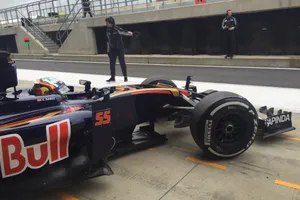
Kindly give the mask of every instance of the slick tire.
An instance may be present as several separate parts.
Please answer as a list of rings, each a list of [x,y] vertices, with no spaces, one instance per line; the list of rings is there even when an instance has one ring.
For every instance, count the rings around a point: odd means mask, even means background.
[[[156,76],[154,77],[150,77],[144,80],[141,84],[144,85],[157,85],[159,83],[170,86],[170,87],[174,87],[177,88],[177,85],[170,79],[166,77],[160,76]]]
[[[205,156],[212,158],[230,158],[235,157],[245,152],[253,143],[256,137],[258,127],[258,118],[256,110],[250,102],[244,98],[236,94],[228,92],[216,92],[207,96],[198,103],[195,108],[193,114],[190,129],[194,140],[203,151]]]

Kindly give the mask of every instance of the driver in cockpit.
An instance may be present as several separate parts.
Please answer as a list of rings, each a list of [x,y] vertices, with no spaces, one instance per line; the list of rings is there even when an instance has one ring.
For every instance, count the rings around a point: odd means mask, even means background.
[[[50,95],[51,94],[51,90],[50,92],[49,88],[39,85],[36,85],[36,83],[30,91],[30,94],[32,94],[36,96]]]
[[[37,79],[33,87],[30,92],[32,94],[38,96],[43,95],[47,95],[58,94],[63,96],[65,94],[71,90],[66,86],[66,84],[65,83],[55,78],[47,77],[45,78]]]

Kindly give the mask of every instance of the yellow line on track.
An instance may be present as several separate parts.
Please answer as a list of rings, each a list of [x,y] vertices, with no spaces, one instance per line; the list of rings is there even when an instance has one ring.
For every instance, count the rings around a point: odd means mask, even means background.
[[[200,160],[192,157],[188,157],[185,159],[196,163],[197,163],[212,167],[217,168],[222,170],[226,170],[227,168],[228,167],[219,164],[206,161]]]
[[[288,136],[281,135],[283,136],[279,136],[281,137],[289,140],[300,141],[300,138]]]
[[[300,185],[287,182],[279,180],[275,180],[274,183],[280,185],[288,187],[295,189],[296,189],[300,190]]]
[[[64,200],[79,200],[79,199],[65,192],[59,192],[55,194],[60,198]]]

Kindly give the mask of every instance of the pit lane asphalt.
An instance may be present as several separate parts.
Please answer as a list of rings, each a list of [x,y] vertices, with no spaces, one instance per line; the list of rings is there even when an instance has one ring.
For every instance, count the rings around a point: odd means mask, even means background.
[[[128,64],[128,75],[131,77],[147,77],[159,75],[163,75],[175,80],[185,80],[187,75],[192,75],[194,81],[206,82],[225,83],[249,85],[281,87],[296,88],[300,88],[300,70],[276,69],[234,68],[214,67],[197,67],[175,66],[140,65]],[[94,74],[109,75],[109,65],[107,64],[61,62],[57,61],[31,61],[17,60],[17,64],[18,68],[23,69],[43,70],[52,71],[68,72],[79,73]],[[119,65],[116,66],[117,75],[121,75],[121,71]]]
[[[208,161],[210,163],[205,163],[200,150],[196,145],[192,138],[188,128],[180,129],[173,129],[172,124],[164,123],[159,123],[156,130],[160,133],[166,133],[169,141],[164,145],[126,155],[122,157],[111,160],[108,162],[115,174],[111,176],[105,176],[89,180],[80,184],[62,190],[63,195],[58,195],[57,191],[27,195],[23,195],[18,198],[9,198],[4,200],[126,200],[236,200],[300,200],[300,114],[294,114],[292,119],[297,130],[275,137],[267,139],[262,141],[258,139],[255,142],[245,153],[233,159]],[[19,87],[22,88],[31,86],[33,82],[20,81]]]

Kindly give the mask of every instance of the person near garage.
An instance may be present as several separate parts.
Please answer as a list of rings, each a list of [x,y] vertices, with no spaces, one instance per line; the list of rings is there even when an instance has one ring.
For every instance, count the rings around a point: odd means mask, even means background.
[[[91,16],[89,17],[93,17],[92,13],[91,12],[90,5],[90,1],[88,0],[82,0],[83,15],[83,18],[85,18],[87,14],[87,13]]]
[[[235,51],[236,44],[235,35],[235,31],[237,26],[237,22],[236,18],[232,15],[232,11],[231,10],[227,10],[226,15],[222,22],[222,29],[223,29],[225,33],[226,51],[225,59],[229,58],[232,59],[234,55]]]
[[[115,71],[116,59],[118,58],[122,71],[122,73],[124,77],[124,81],[126,82],[128,81],[127,72],[127,68],[125,60],[124,51],[124,44],[122,39],[122,35],[127,36],[134,36],[134,33],[130,31],[125,30],[118,26],[116,26],[114,18],[110,17],[109,17],[105,19],[107,27],[106,33],[107,39],[107,52],[109,57],[110,65],[110,71],[111,75],[110,79],[106,81],[109,82],[115,81]]]

